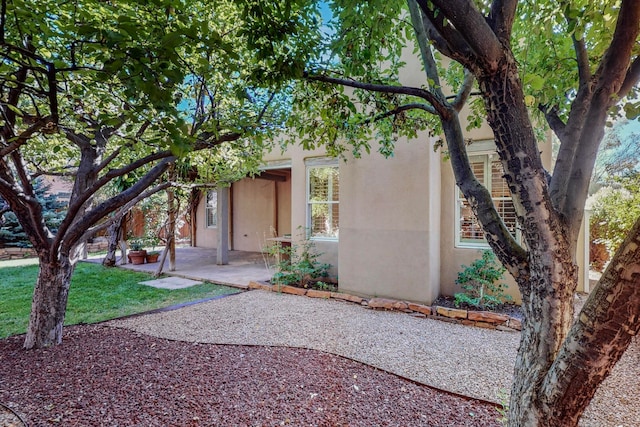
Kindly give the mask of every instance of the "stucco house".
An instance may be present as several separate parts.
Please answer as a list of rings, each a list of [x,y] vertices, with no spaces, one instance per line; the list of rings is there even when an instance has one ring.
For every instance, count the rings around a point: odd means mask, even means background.
[[[462,264],[469,265],[488,247],[471,211],[455,185],[452,168],[441,153],[433,150],[435,139],[423,132],[414,140],[399,139],[393,158],[385,158],[372,150],[372,154],[345,160],[328,158],[323,150],[305,151],[300,146],[291,146],[282,154],[279,149],[265,154],[262,173],[254,178],[246,178],[234,183],[225,195],[222,217],[229,220],[223,224],[229,249],[240,251],[261,251],[267,237],[291,235],[295,240],[299,229],[308,229],[317,249],[324,254],[323,261],[332,264],[341,291],[360,295],[388,297],[430,304],[440,294],[451,295],[459,291],[454,282]],[[496,152],[491,129],[487,124],[466,134],[473,142],[468,149],[475,173],[490,190],[500,214],[517,237],[518,231],[513,207]],[[196,241],[198,246],[217,247],[219,229],[216,217],[218,197],[215,190],[210,190],[201,200],[196,217]],[[422,84],[423,73],[414,55],[405,58],[407,72],[401,76],[403,84],[418,87]],[[588,274],[583,274],[589,261],[582,238],[579,263],[581,275],[579,290],[588,291]],[[539,146],[546,166],[549,171],[552,165],[552,143],[550,138]],[[520,297],[512,278],[504,277],[510,285],[508,292],[518,301]]]
[[[317,249],[323,253],[323,261],[331,264],[342,291],[360,295],[387,297],[429,303],[440,294],[451,295],[457,291],[455,280],[462,264],[467,265],[481,256],[481,251],[488,247],[470,209],[456,187],[451,166],[441,154],[433,150],[433,140],[426,134],[412,141],[399,140],[393,158],[385,158],[377,153],[344,161],[327,157],[323,150],[305,151],[300,146],[291,146],[285,153],[275,152],[267,153],[261,175],[234,182],[229,189],[208,190],[202,199],[196,215],[197,245],[204,247],[217,247],[220,228],[218,222],[218,192],[229,192],[226,206],[228,246],[232,251],[260,251],[270,237],[291,235],[295,241],[299,229],[308,229]],[[490,129],[486,126],[472,132],[469,150],[475,173],[489,188],[505,223],[518,235],[513,207],[495,150]],[[551,167],[551,142],[540,145],[547,167]],[[588,291],[588,280],[581,275],[581,290]],[[508,291],[519,301],[518,292],[514,284]],[[581,256],[580,269],[584,273],[585,259]]]

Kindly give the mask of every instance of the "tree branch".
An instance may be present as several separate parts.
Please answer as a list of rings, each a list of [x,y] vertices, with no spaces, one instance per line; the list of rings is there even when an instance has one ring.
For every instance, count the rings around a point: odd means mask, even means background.
[[[38,120],[28,128],[19,135],[12,137],[13,141],[0,150],[0,158],[10,154],[18,149],[23,145],[37,132],[48,124],[50,118],[46,117]]]
[[[475,80],[475,76],[467,69],[464,69],[464,79],[463,83],[451,104],[452,107],[459,113],[462,109],[466,103],[472,91]]]
[[[93,237],[99,232],[107,229],[112,224],[117,221],[123,216],[140,201],[147,198],[152,195],[171,186],[172,182],[166,181],[150,189],[148,189],[131,200],[116,210],[112,217],[94,227],[89,228],[78,240],[79,243]]]
[[[59,231],[55,238],[53,247],[60,247],[62,253],[68,253],[73,246],[77,243],[90,227],[110,212],[119,208],[133,199],[143,192],[166,171],[170,163],[174,161],[174,156],[163,160],[155,166],[135,184],[126,190],[103,202],[94,208],[87,212],[80,218],[72,223],[73,226]]]
[[[589,84],[591,77],[589,58],[587,50],[584,39],[577,40],[574,32],[572,38],[574,49],[576,53],[576,58],[578,66],[579,83],[579,87]]]
[[[427,29],[431,24],[424,12],[418,5],[415,0],[408,0],[409,8],[413,26],[415,31],[423,62],[424,69],[428,79],[431,91],[438,97],[442,99],[447,99],[443,94],[436,62],[432,52]],[[465,68],[465,78],[463,84],[459,90],[451,104],[454,109],[459,112],[466,102],[472,89],[475,78],[469,70]]]
[[[403,86],[398,86],[364,83],[348,79],[336,78],[323,75],[309,75],[306,71],[304,77],[308,80],[340,85],[348,87],[356,88],[374,92],[383,93],[401,94],[406,95],[415,96],[423,99],[430,103],[439,114],[448,114],[446,107],[433,93],[425,89]]]
[[[577,319],[570,330],[553,363],[545,377],[540,395],[548,407],[569,407],[576,408],[572,415],[578,419],[588,405],[603,379],[608,376],[629,345],[633,337],[637,335],[640,329],[640,217],[611,261],[596,287],[591,293]]]
[[[576,147],[569,178],[564,189],[566,195],[559,206],[569,225],[571,241],[576,241],[584,210],[584,203],[587,197],[590,177],[594,167],[598,149],[604,135],[604,126],[606,122],[609,109],[619,101],[616,96],[628,76],[633,49],[637,46],[637,39],[640,32],[640,2],[633,0],[623,0],[621,4],[618,18],[611,43],[606,51],[594,77],[596,84],[583,122],[589,125],[581,126],[579,147]]]
[[[407,104],[401,105],[393,109],[380,114],[370,118],[362,122],[362,124],[366,124],[378,121],[388,117],[393,116],[405,111],[411,111],[409,110],[419,109],[435,115],[437,113],[434,108],[430,105],[426,104],[414,103]]]
[[[490,12],[487,21],[500,41],[505,46],[510,45],[511,34],[517,7],[517,0],[494,0],[491,6]]]
[[[637,56],[633,61],[628,71],[624,81],[621,86],[617,94],[618,98],[622,98],[626,96],[630,92],[633,87],[637,85],[640,78],[640,56]]]
[[[521,247],[510,233],[496,209],[490,193],[478,180],[473,173],[467,153],[462,131],[458,117],[457,112],[452,112],[450,120],[442,122],[448,149],[457,185],[469,203],[481,225],[487,241],[497,256],[510,273],[521,283],[528,269],[528,259],[527,252]]]
[[[436,48],[445,55],[459,62],[470,69],[476,60],[475,54],[459,32],[454,28],[449,25],[445,25],[444,18],[441,12],[436,16],[435,11],[430,9],[426,0],[413,0],[419,5],[426,19],[423,19],[424,25],[430,39]]]
[[[547,122],[553,132],[554,132],[561,142],[565,141],[564,133],[566,125],[559,116],[557,107],[548,108],[547,106],[541,104],[537,107],[544,115]]]
[[[502,45],[482,14],[478,10],[472,0],[432,0],[432,2],[453,26],[455,28],[456,34],[460,34],[474,53],[477,65],[481,64],[485,72],[491,72],[497,69],[500,61],[503,58]],[[427,7],[426,2],[422,0],[418,3],[424,4],[423,10]],[[508,23],[504,22],[498,25],[505,25]],[[448,38],[446,34],[442,33],[445,38]]]

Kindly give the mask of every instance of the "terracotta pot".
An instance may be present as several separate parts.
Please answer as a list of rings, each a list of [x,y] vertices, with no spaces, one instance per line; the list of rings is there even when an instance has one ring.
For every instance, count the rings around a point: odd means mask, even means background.
[[[146,250],[142,250],[138,251],[130,251],[128,257],[130,262],[135,265],[139,264],[143,264],[145,261],[147,254]]]
[[[146,262],[149,263],[153,263],[158,262],[159,254],[157,253],[146,254]]]

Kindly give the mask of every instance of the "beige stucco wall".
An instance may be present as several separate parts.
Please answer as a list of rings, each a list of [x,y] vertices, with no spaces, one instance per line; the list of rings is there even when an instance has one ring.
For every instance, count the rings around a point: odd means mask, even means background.
[[[198,247],[211,248],[215,248],[217,245],[217,228],[206,228],[206,221],[205,211],[206,199],[206,194],[207,190],[204,190],[197,208],[196,221],[196,244]]]
[[[398,142],[394,157],[386,159],[377,153],[357,159],[352,159],[341,167],[340,255],[339,259],[340,289],[357,294],[380,296],[430,303],[438,294],[439,289],[440,189],[440,156],[433,152],[428,136],[422,135],[419,139],[409,142],[402,140]]]
[[[276,183],[269,180],[246,178],[233,184],[232,207],[232,219],[233,241],[232,248],[235,250],[256,252],[261,251],[265,243],[265,239],[272,236],[272,230],[275,226],[275,215],[276,211],[275,200]]]

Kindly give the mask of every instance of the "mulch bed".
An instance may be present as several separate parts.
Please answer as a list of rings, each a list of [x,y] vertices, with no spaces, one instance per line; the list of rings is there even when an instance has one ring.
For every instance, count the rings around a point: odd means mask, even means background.
[[[22,335],[0,341],[0,401],[18,412],[30,426],[255,426],[497,426],[499,415],[492,404],[442,392],[345,358],[312,350],[272,347],[217,345],[170,341],[100,325],[84,325],[66,328],[63,344],[49,349],[26,351],[22,349]]]

